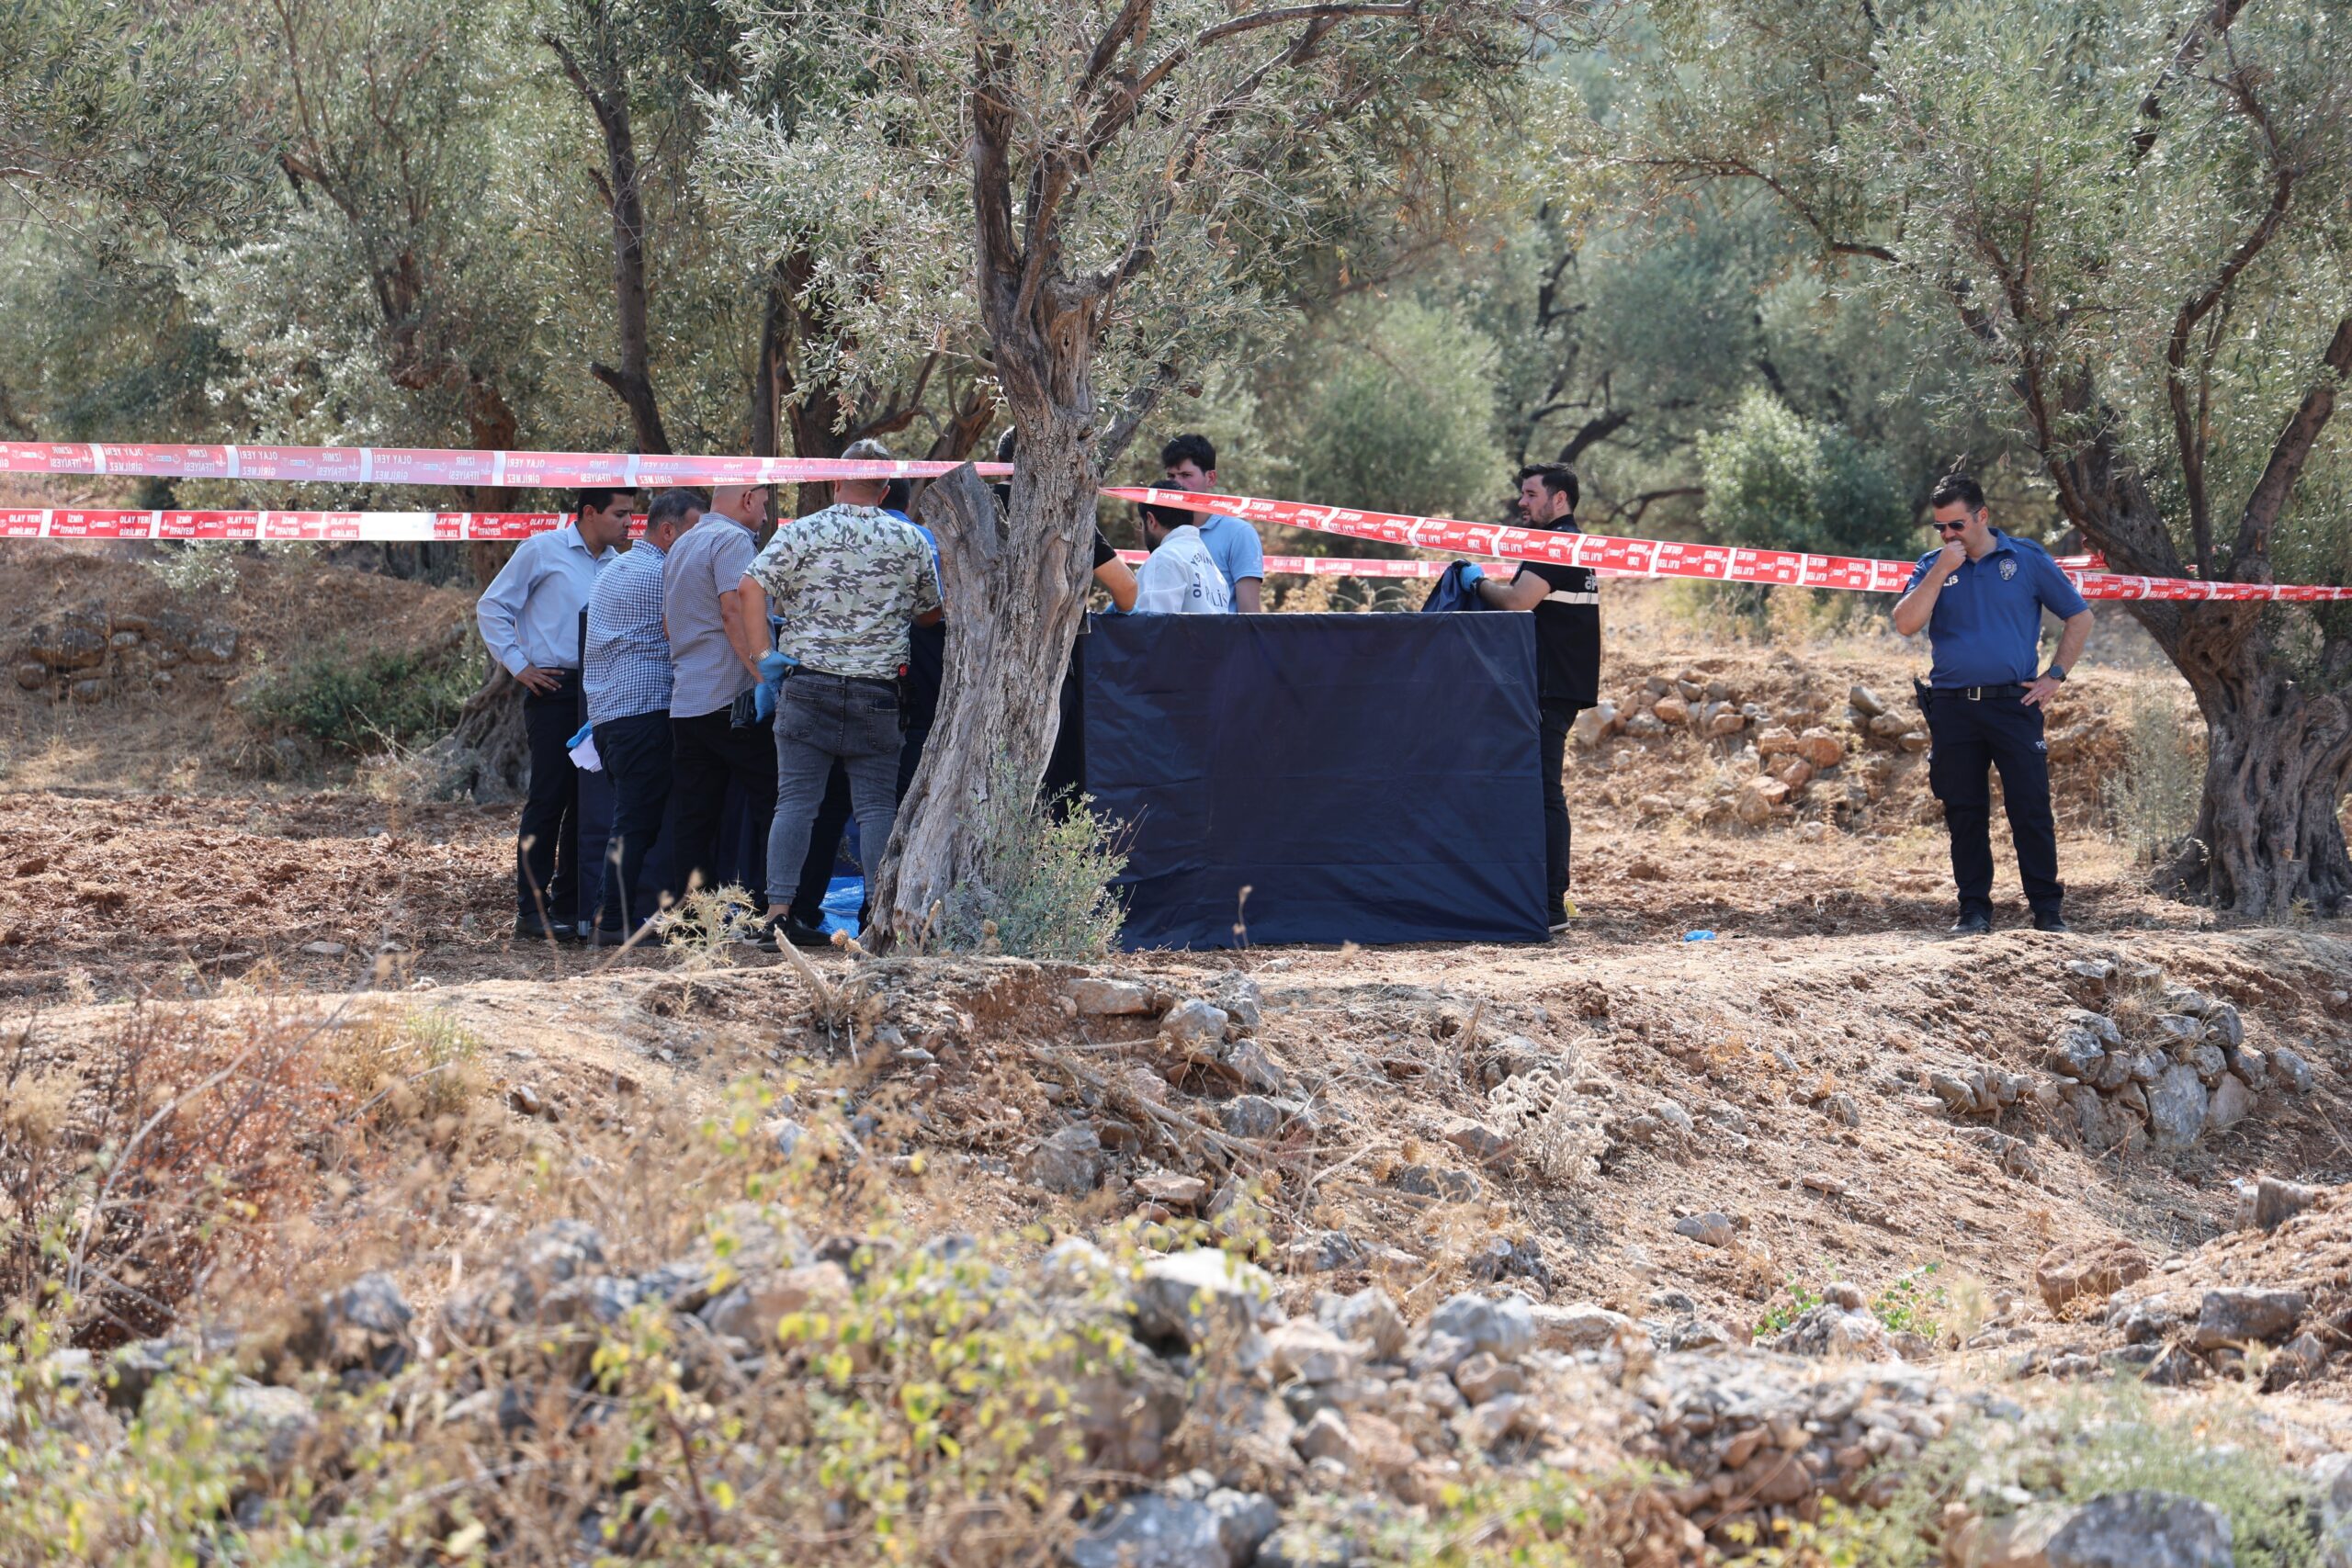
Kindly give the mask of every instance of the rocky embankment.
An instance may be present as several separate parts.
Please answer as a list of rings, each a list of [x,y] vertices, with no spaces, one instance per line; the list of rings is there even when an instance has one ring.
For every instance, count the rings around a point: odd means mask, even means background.
[[[141,688],[164,690],[191,676],[219,681],[230,676],[240,648],[236,628],[171,609],[144,613],[94,603],[32,626],[9,657],[13,676],[19,688],[81,703],[99,703],[121,692]]]

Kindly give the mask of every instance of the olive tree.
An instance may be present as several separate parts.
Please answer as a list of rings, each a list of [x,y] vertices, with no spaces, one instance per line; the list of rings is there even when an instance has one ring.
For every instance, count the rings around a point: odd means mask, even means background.
[[[1978,372],[1977,387],[2035,455],[2064,517],[2120,572],[2254,583],[2344,574],[2352,462],[2332,413],[2352,360],[2351,76],[2342,66],[2352,21],[2335,6],[2258,7],[2230,0],[1959,0],[1932,6],[1823,6],[1794,0],[1704,0],[1659,7],[1661,47],[1630,67],[1645,112],[1583,152],[1593,164],[1637,170],[1663,190],[1740,186],[1770,198],[1808,230],[1844,281],[1912,319],[1946,324],[1945,354]],[[2167,870],[2171,884],[2249,915],[2342,908],[2352,883],[2337,808],[2352,770],[2352,615],[2338,607],[2139,601],[2127,606],[2188,680],[2210,730],[2210,760],[2194,834]]]
[[[996,780],[1036,781],[1055,737],[1057,689],[1081,615],[1098,484],[1164,390],[1183,381],[1225,335],[1272,310],[1268,282],[1317,239],[1333,193],[1376,202],[1413,153],[1462,137],[1465,124],[1509,101],[1531,51],[1583,18],[1573,5],[1488,0],[1295,5],[1195,0],[906,0],[889,6],[789,5],[760,17],[758,44],[803,51],[833,77],[832,100],[805,105],[791,127],[724,126],[737,170],[756,169],[766,199],[808,239],[814,272],[804,291],[829,303],[843,359],[870,369],[971,342],[1019,434],[1007,513],[967,468],[932,487],[922,503],[942,539],[951,636],[939,720],[877,882],[876,920],[913,932],[956,890],[972,897],[978,819]]]
[[[174,232],[200,231],[249,218],[268,148],[236,117],[237,34],[222,17],[208,7],[101,0],[17,0],[0,9],[0,187],[49,212],[86,198],[113,222],[155,223]]]

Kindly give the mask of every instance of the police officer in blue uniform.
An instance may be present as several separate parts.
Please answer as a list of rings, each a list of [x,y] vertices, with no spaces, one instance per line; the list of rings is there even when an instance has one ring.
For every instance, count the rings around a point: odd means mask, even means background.
[[[1931,679],[1917,690],[1930,733],[1929,781],[1944,808],[1960,908],[1953,932],[1972,936],[1992,931],[1989,766],[1998,768],[2021,880],[2037,931],[2064,931],[2044,735],[2044,711],[2086,646],[2093,616],[2079,593],[2041,546],[1992,527],[1981,487],[1966,475],[1943,478],[1930,496],[1933,524],[1942,538],[1941,549],[1922,557],[1892,615],[1897,631],[1908,637],[1927,628],[1932,649]],[[2037,674],[2041,619],[2045,608],[2064,622],[2052,664]]]

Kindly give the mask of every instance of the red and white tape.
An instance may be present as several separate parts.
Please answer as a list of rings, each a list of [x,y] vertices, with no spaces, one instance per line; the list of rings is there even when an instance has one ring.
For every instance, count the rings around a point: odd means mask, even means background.
[[[1430,580],[1442,576],[1452,563],[1447,561],[1404,558],[1267,555],[1262,558],[1263,568],[1269,575],[1300,575],[1315,577],[1342,577]],[[1140,565],[1148,558],[1148,552],[1128,549],[1116,552],[1122,560],[1132,566]]]
[[[304,511],[180,511],[69,508],[0,508],[0,538],[121,540],[300,542],[512,542],[565,525],[568,515],[550,513]],[[1448,561],[1275,555],[1264,558],[1265,569],[1274,574],[1422,579],[1441,577]],[[1147,551],[1123,550],[1120,558],[1135,565],[1148,558]],[[642,516],[633,519],[632,533],[642,532]]]
[[[289,446],[0,442],[0,474],[96,475],[514,488],[639,488],[673,485],[747,485],[858,479],[938,477],[963,465],[945,461],[902,461],[373,447],[320,447]],[[984,476],[1010,474],[1011,465],[976,464]]]
[[[946,462],[273,446],[0,442],[0,472],[522,488],[648,487],[678,484],[758,484],[939,476],[962,466]],[[1256,498],[1147,488],[1113,487],[1108,495],[1408,547],[1594,568],[1609,575],[1660,577],[1892,593],[1903,592],[1915,563],[1549,531]],[[549,525],[534,514],[458,513],[266,512],[142,512],[32,508],[0,512],[0,537],[375,541],[508,540]],[[2108,600],[2324,602],[2352,599],[2352,588],[2143,577],[2069,566],[2064,569],[2086,597]],[[1316,574],[1371,575],[1297,557]],[[975,465],[983,475],[1004,476],[1009,465]]]
[[[67,508],[0,508],[0,538],[297,543],[511,542],[565,525],[568,515],[549,513],[300,511],[182,511]],[[1262,558],[1268,574],[1379,579],[1432,580],[1442,575],[1451,562],[1429,559],[1270,555]],[[1132,565],[1141,565],[1148,552],[1122,549],[1119,557]],[[641,532],[642,517],[634,520],[632,532]]]
[[[1757,584],[1895,593],[1904,592],[1917,563],[1579,534],[1322,506],[1290,502],[1142,487],[1114,487],[1103,493],[1135,502],[1203,511],[1407,547],[1592,568],[1612,575],[1676,577]],[[2105,600],[2255,601],[2317,602],[2352,599],[2352,587],[2247,583],[2148,577],[2067,569],[2066,574],[2086,597]]]
[[[195,541],[357,542],[514,541],[560,525],[570,519],[556,513],[432,512],[294,511],[166,511],[0,507],[0,538],[109,539]]]

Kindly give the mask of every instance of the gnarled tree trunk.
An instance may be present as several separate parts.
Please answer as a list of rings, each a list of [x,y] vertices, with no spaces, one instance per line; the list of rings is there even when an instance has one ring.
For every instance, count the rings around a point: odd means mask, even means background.
[[[641,170],[636,151],[627,75],[610,14],[601,5],[588,8],[587,44],[593,51],[585,66],[564,40],[550,33],[541,34],[595,118],[605,147],[608,175],[597,182],[611,218],[613,284],[621,364],[613,367],[593,360],[588,368],[626,406],[639,452],[666,455],[671,448],[650,374],[650,342]]]
[[[2189,682],[2207,727],[2209,755],[2196,824],[2180,852],[2159,874],[2162,887],[2256,918],[2280,915],[2299,907],[2318,914],[2339,914],[2352,897],[2352,867],[2338,810],[2352,775],[2352,709],[2341,694],[2309,691],[2282,665],[2259,610],[2253,606],[2210,604],[2190,607],[2178,644],[2165,649]]]
[[[2352,866],[2338,812],[2352,777],[2352,706],[2344,692],[2317,689],[2298,680],[2277,647],[2282,622],[2312,614],[2306,606],[2234,602],[2126,601],[2127,611],[2145,627],[2190,687],[2208,729],[2208,760],[2196,824],[2179,851],[2156,874],[2159,892],[2195,897],[2254,919],[2282,914],[2300,905],[2320,914],[2339,914],[2352,898]],[[2158,504],[2136,466],[2104,434],[2049,464],[2063,506],[2084,537],[2118,572],[2171,578],[2189,575]],[[2267,558],[2242,547],[2240,581],[2268,580]],[[2267,537],[2267,523],[2258,517],[2246,528],[2249,537]]]
[[[519,798],[528,787],[529,750],[522,706],[523,688],[508,671],[492,660],[486,682],[468,699],[451,733],[427,749],[424,759],[434,771],[426,788],[433,796],[455,798],[470,793],[479,802],[492,803]],[[471,446],[478,450],[513,449],[519,429],[517,418],[493,386],[476,378],[469,386],[466,403]],[[514,550],[512,544],[476,541],[465,547],[476,587],[485,587]],[[503,488],[462,487],[458,494],[467,510],[499,511],[514,505],[514,491]]]
[[[917,509],[939,540],[950,635],[936,722],[905,800],[871,900],[876,923],[900,938],[920,939],[956,890],[979,884],[969,824],[982,816],[1000,786],[1033,795],[1057,735],[1059,687],[1081,619],[1091,555],[1080,542],[1092,525],[1095,477],[1073,441],[1040,441],[1035,453],[1024,429],[1011,515],[1060,519],[1053,528],[1016,528],[969,465],[927,487]]]
[[[424,757],[431,771],[426,788],[434,797],[455,798],[469,795],[484,805],[519,799],[528,787],[530,757],[527,731],[523,721],[522,687],[503,667],[493,664],[488,680],[465,703],[451,733],[426,750]]]

